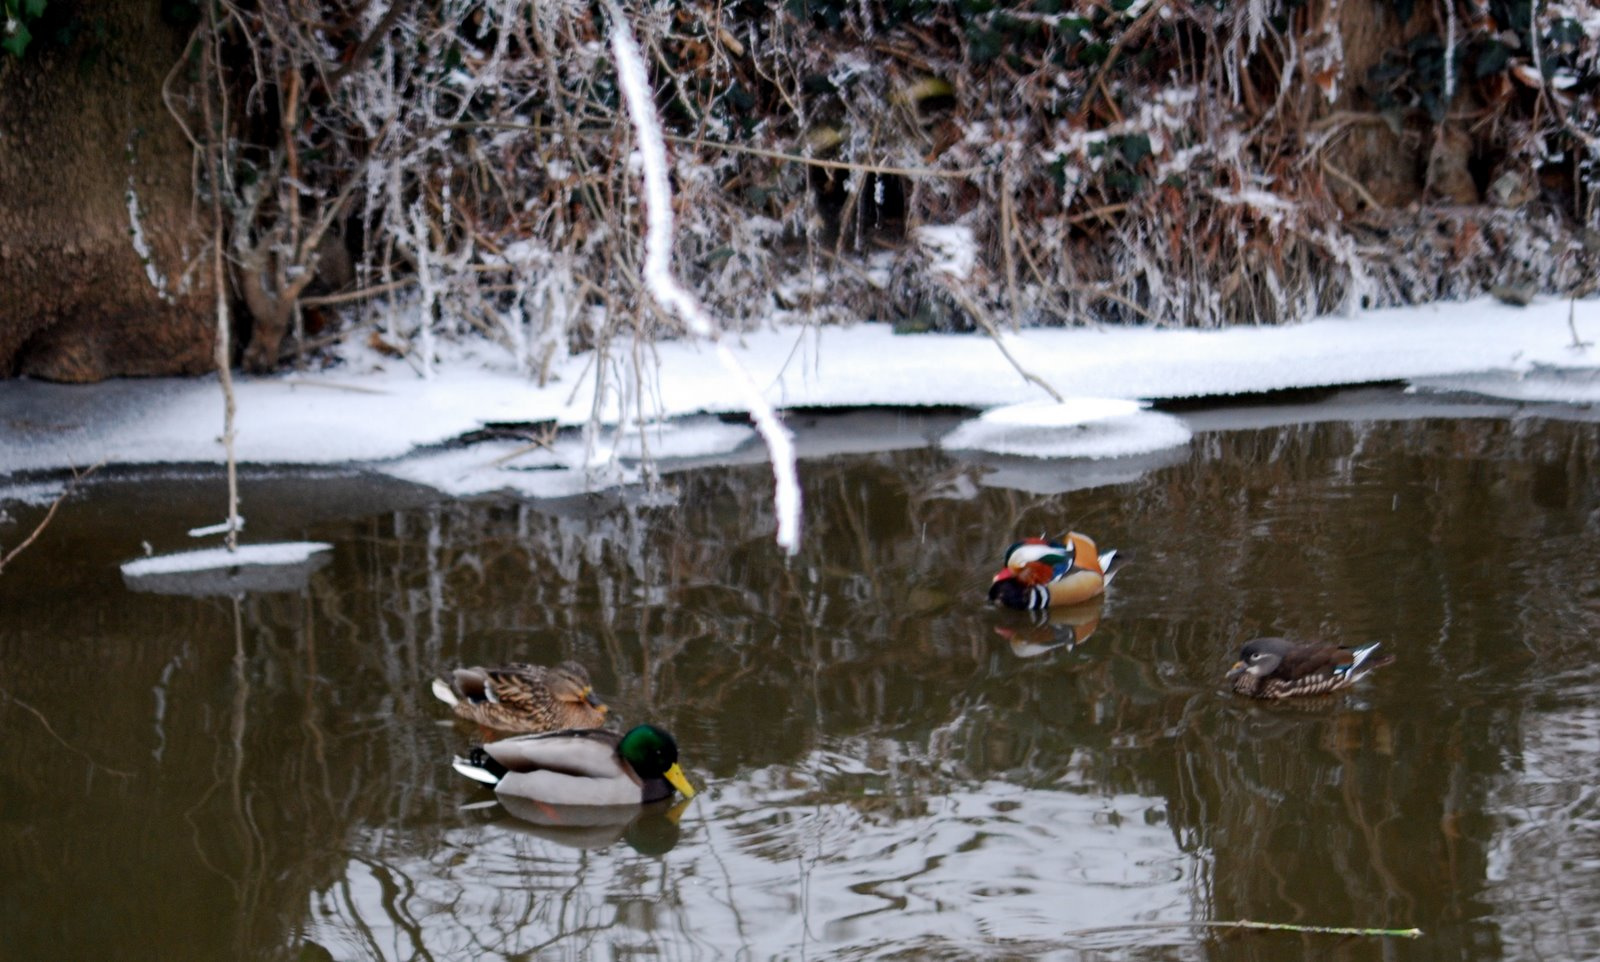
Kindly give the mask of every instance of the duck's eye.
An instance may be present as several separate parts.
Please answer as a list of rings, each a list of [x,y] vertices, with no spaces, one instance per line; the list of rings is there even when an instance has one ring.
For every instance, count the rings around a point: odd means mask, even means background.
[[[1252,662],[1258,661],[1265,657],[1265,653],[1261,652],[1256,652],[1249,655],[1249,660]]]

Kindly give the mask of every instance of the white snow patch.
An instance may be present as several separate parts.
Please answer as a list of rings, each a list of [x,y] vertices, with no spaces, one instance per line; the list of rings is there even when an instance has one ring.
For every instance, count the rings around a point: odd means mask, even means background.
[[[1169,415],[1144,410],[1138,402],[1084,397],[1063,404],[1033,402],[1000,408],[960,425],[941,440],[942,447],[953,450],[972,450],[1035,458],[1118,458],[1186,445],[1192,435],[1182,421]]]
[[[332,544],[317,542],[282,542],[239,546],[236,551],[218,548],[153,556],[124,563],[121,567],[123,575],[133,578],[156,575],[248,566],[300,565],[319,552],[331,550]]]
[[[977,244],[971,228],[965,225],[926,225],[915,228],[914,233],[917,240],[930,255],[931,259],[930,267],[933,272],[944,274],[958,280],[964,280],[970,277],[977,260]]]
[[[1575,349],[1574,340],[1600,341],[1600,301],[1541,300],[1520,309],[1487,299],[1374,311],[1286,326],[1199,331],[1149,328],[1031,329],[1007,337],[1008,348],[1027,368],[1065,394],[1130,401],[1198,397],[1397,380],[1523,399],[1589,403],[1600,400],[1600,348]],[[593,402],[593,358],[582,354],[554,360],[545,387],[523,375],[503,352],[438,341],[434,378],[424,381],[409,365],[360,348],[364,331],[345,349],[346,365],[324,372],[237,380],[239,458],[249,464],[384,462],[384,471],[414,480],[478,464],[486,474],[465,487],[479,490],[549,488],[583,490],[582,444],[493,464],[517,445],[438,452],[433,447],[494,422],[548,422],[571,428],[588,422]],[[964,407],[981,410],[1040,400],[1043,391],[1020,376],[989,339],[970,335],[897,335],[884,323],[758,331],[723,339],[766,399],[776,407]],[[0,381],[0,475],[88,464],[222,464],[217,380],[208,377],[62,385],[26,380]],[[743,443],[744,425],[681,425],[675,420],[693,414],[743,413],[744,391],[708,344],[680,341],[656,344],[644,355],[660,359],[648,385],[646,415],[676,425],[645,436],[653,458],[702,457]],[[998,446],[1040,457],[1053,440],[1047,436]],[[625,420],[614,395],[600,410],[605,424]],[[632,346],[619,342],[610,355],[633,357]],[[1491,379],[1436,381],[1498,371]],[[1162,418],[1144,411],[1145,425],[1155,431]],[[615,452],[622,459],[638,453],[625,444]],[[458,477],[441,489],[464,490]]]
[[[66,489],[65,482],[43,482],[39,483],[21,484],[0,489],[0,504],[18,504],[32,507],[47,506],[61,496]]]
[[[991,409],[980,417],[983,422],[994,425],[1048,427],[1076,426],[1110,418],[1125,417],[1139,412],[1145,408],[1140,402],[1126,399],[1077,397],[1058,402],[1051,400],[1030,401]]]
[[[1585,405],[1600,404],[1600,368],[1572,369],[1538,366],[1528,371],[1493,371],[1464,375],[1418,379],[1412,382],[1411,390],[1420,393],[1467,393],[1527,402],[1546,402]]]

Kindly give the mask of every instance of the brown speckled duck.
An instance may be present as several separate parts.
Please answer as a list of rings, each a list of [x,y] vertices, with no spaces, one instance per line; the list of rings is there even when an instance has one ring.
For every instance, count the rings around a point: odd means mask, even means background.
[[[1341,647],[1327,642],[1299,643],[1276,637],[1263,637],[1246,641],[1226,676],[1235,692],[1255,698],[1276,699],[1329,693],[1349,687],[1374,670],[1394,662],[1393,655],[1375,656],[1379,643],[1375,642],[1354,648]]]
[[[587,670],[580,664],[568,661],[551,668],[516,662],[498,667],[465,667],[452,670],[448,680],[442,676],[431,683],[434,694],[452,708],[456,715],[492,730],[507,733],[539,733],[559,730],[596,728],[605,722],[607,707],[594,694]]]

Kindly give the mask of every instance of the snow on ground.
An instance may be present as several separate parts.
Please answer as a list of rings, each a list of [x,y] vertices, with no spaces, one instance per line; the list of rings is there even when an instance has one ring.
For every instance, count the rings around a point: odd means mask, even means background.
[[[885,324],[769,330],[728,338],[728,345],[777,407],[954,406],[990,412],[959,426],[941,441],[947,449],[1042,458],[1119,458],[1184,446],[1192,423],[1133,403],[1397,380],[1411,381],[1422,391],[1474,391],[1504,398],[1588,405],[1600,400],[1600,348],[1574,346],[1574,336],[1600,340],[1600,301],[1542,301],[1521,309],[1487,300],[1365,312],[1289,326],[1202,331],[1141,328],[1030,329],[1003,335],[1008,352],[1068,401],[1058,406],[1011,365],[993,342],[981,335],[897,335]],[[658,460],[706,459],[751,446],[752,430],[705,416],[740,412],[739,394],[707,343],[683,340],[638,353],[660,360],[636,371],[627,347],[615,347],[600,366],[589,356],[570,357],[543,388],[514,369],[507,354],[486,343],[444,346],[433,377],[422,379],[409,364],[350,347],[344,365],[323,372],[237,379],[239,458],[246,463],[374,463],[396,475],[460,494],[506,489],[546,495],[573,494],[590,482],[626,481],[641,450]],[[24,381],[0,381],[0,477],[93,464],[221,463],[222,400],[215,379],[121,381],[83,387]],[[597,408],[609,424],[624,410],[635,425],[619,437],[564,431],[535,441],[438,446],[489,424],[583,425]],[[597,407],[592,384],[597,365],[611,372],[614,386]]]

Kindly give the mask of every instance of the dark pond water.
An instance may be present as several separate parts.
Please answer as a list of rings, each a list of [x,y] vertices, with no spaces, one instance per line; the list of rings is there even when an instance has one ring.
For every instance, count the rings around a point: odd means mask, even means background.
[[[369,477],[252,476],[243,486],[251,537],[326,539],[336,548],[304,589],[232,599],[130,592],[116,569],[148,540],[164,550],[221,512],[216,478],[109,476],[69,505],[0,583],[0,956],[15,959],[587,959],[591,958],[1580,959],[1600,957],[1600,580],[1600,427],[1583,414],[1497,408],[1480,417],[1312,422],[1229,430],[1229,414],[1196,414],[1193,446],[1122,475],[1103,464],[1033,464],[1029,494],[985,483],[1018,474],[1019,465],[953,457],[916,441],[940,421],[900,418],[901,451],[808,458],[804,551],[786,562],[773,547],[769,467],[756,463],[670,474],[674,503],[609,496],[567,502],[451,501]],[[670,727],[702,792],[682,812],[564,834],[517,819],[447,765],[473,738],[426,691],[441,666],[515,659],[582,659],[621,716]],[[1075,526],[1134,556],[1100,610],[1040,627],[982,605],[987,580],[1012,536]],[[1219,679],[1240,639],[1266,632],[1385,644],[1399,659],[1353,693],[1289,707],[1248,703],[1222,692]],[[1417,941],[1136,926],[1240,918],[1311,925],[1422,928]],[[40,511],[12,506],[0,543],[13,543]]]

